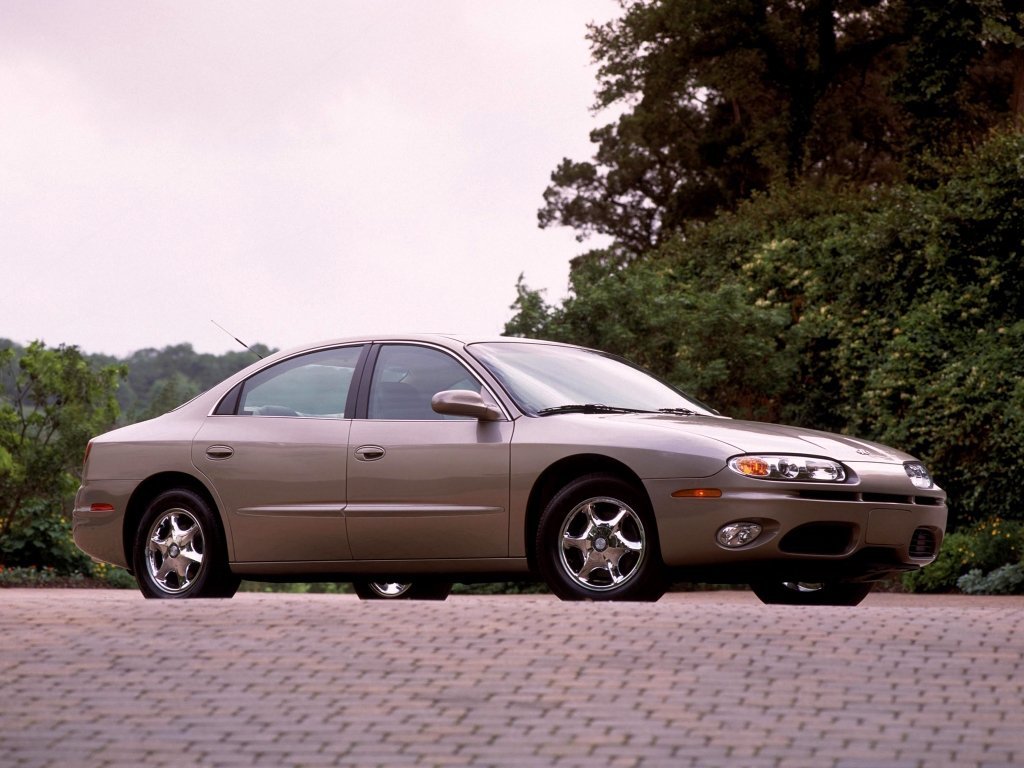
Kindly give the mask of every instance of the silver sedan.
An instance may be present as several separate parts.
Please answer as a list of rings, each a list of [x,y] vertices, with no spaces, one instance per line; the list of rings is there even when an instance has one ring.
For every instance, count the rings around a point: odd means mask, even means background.
[[[444,598],[453,582],[541,578],[562,599],[656,600],[673,580],[747,583],[767,603],[856,604],[888,574],[920,568],[935,559],[946,523],[945,495],[916,458],[877,443],[813,430],[728,419],[623,359],[576,346],[509,338],[481,341],[434,335],[337,340],[278,353],[240,372],[168,414],[93,438],[74,508],[74,541],[93,558],[130,569],[147,598],[230,597],[242,579],[288,581],[352,581],[362,598]]]

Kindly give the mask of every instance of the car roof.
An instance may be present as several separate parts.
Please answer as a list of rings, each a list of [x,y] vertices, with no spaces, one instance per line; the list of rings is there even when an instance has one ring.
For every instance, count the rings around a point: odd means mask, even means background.
[[[276,352],[272,357],[287,357],[303,351],[346,344],[363,343],[404,342],[434,343],[444,346],[477,344],[478,343],[518,343],[563,346],[575,346],[560,342],[511,336],[489,336],[469,334],[443,333],[388,333],[386,334],[368,334],[331,338],[303,344]]]

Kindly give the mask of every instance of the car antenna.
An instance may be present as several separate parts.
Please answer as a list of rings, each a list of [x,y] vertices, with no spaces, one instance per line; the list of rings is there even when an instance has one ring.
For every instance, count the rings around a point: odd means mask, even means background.
[[[261,360],[265,358],[254,350],[248,345],[232,334],[225,328],[215,321],[211,319],[210,321],[216,326],[227,334],[242,346]]]

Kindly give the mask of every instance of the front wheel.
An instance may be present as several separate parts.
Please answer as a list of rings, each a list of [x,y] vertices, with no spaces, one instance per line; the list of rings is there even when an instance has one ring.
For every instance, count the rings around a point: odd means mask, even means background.
[[[451,591],[451,583],[438,581],[392,582],[361,579],[353,582],[354,590],[359,598],[365,600],[384,600],[407,599],[434,600],[445,600]]]
[[[754,583],[750,585],[753,592],[764,604],[835,606],[854,606],[860,603],[871,591],[873,584],[869,582],[862,583],[842,582],[781,582],[767,581]]]
[[[146,598],[232,597],[241,582],[228,568],[226,551],[220,527],[206,502],[198,495],[186,488],[163,492],[149,504],[137,530],[133,548],[133,567],[140,590]]]
[[[620,478],[596,474],[582,477],[572,482],[554,496],[540,517],[536,542],[537,562],[542,575],[553,592],[563,600],[657,600],[666,591],[655,525],[645,495]]]

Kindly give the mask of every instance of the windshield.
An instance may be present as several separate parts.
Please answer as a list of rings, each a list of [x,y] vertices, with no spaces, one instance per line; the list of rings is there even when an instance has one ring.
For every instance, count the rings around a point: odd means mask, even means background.
[[[589,412],[632,411],[682,413],[713,415],[711,410],[645,371],[620,358],[594,351],[572,347],[509,341],[471,344],[469,350],[501,384],[524,412],[534,415],[572,411]]]

